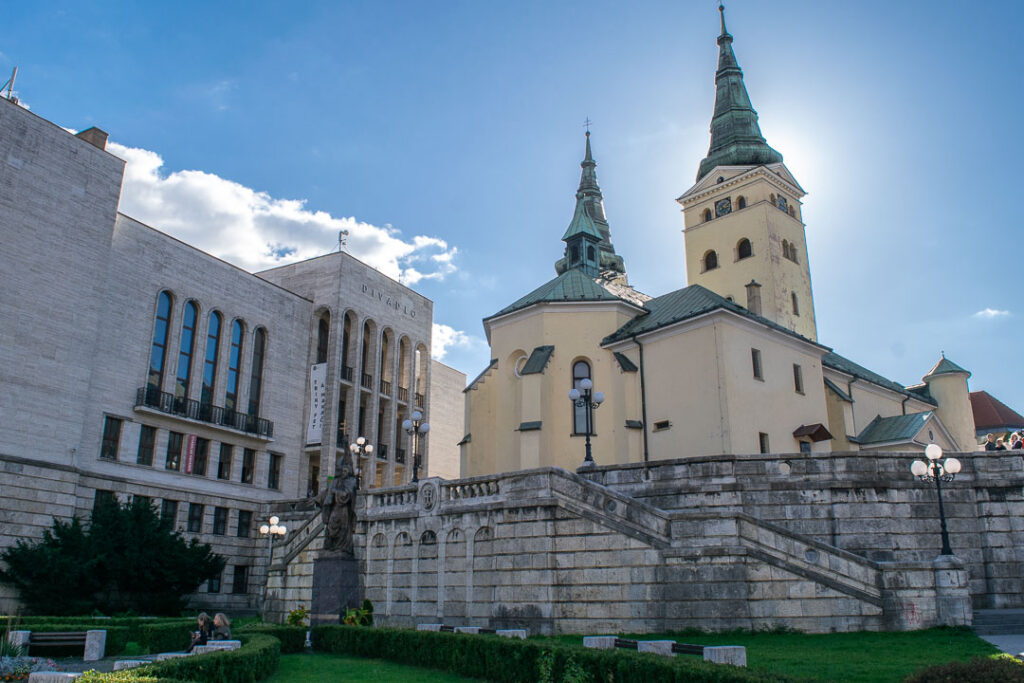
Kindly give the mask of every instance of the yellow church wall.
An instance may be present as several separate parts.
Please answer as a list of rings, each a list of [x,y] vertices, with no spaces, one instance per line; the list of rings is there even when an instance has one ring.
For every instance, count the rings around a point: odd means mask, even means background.
[[[957,450],[970,451],[977,447],[976,432],[972,409],[969,398],[969,391],[966,374],[941,374],[925,379],[932,396],[939,405],[936,411],[937,415],[956,442]]]
[[[859,450],[859,447],[848,440],[848,425],[852,424],[852,404],[842,399],[830,390],[826,389],[825,394],[828,419],[827,428],[833,437],[832,444],[832,449],[838,451],[846,451]]]
[[[800,442],[792,434],[801,425],[828,424],[821,364],[822,349],[745,321],[731,322],[725,317],[720,325],[721,353],[726,372],[729,421],[733,453],[755,453],[759,451],[759,433],[768,433],[770,452],[799,452]],[[751,349],[759,349],[763,380],[754,379]],[[827,452],[833,449],[830,440],[811,444],[813,452]],[[802,392],[796,390],[794,364],[800,368]]]

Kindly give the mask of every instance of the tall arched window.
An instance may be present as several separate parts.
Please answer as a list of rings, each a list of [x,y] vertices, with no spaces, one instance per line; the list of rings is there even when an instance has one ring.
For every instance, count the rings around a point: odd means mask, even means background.
[[[791,259],[790,246],[788,240],[782,240],[782,250],[784,258]]]
[[[177,404],[187,400],[190,386],[192,356],[194,349],[194,335],[198,311],[194,301],[188,301],[185,306],[183,315],[175,391],[175,400]]]
[[[237,406],[239,375],[243,338],[243,323],[237,319],[232,324],[231,341],[225,398],[225,409],[229,411],[235,411]]]
[[[744,196],[739,196],[737,199],[737,205],[738,209],[742,209],[746,208],[747,204],[746,200]]]
[[[574,363],[573,368],[573,387],[583,393],[581,385],[582,380],[591,378],[591,373],[590,366],[588,362],[581,360]],[[574,434],[588,434],[588,428],[587,421],[588,415],[588,408],[585,404],[583,407],[574,404]]]
[[[591,246],[588,246],[587,251],[588,261],[596,261],[595,247]]]
[[[752,256],[752,245],[748,238],[742,238],[737,245],[737,259],[743,259]]]
[[[800,316],[799,310],[798,297],[795,292],[791,292],[792,313],[796,316]]]
[[[578,262],[580,257],[579,246],[577,245],[572,245],[570,248],[570,265]]]
[[[325,313],[318,319],[318,334],[317,339],[316,364],[327,363],[328,346],[329,340],[329,325],[330,313]]]
[[[703,220],[705,222],[710,221],[712,218],[712,213],[710,209],[705,209],[702,214]]]
[[[147,381],[147,394],[155,394],[152,400],[156,400],[155,395],[161,390],[165,362],[167,338],[169,329],[171,312],[171,296],[168,291],[163,291],[159,294],[157,312],[154,328],[149,369]]]
[[[248,415],[257,416],[259,412],[264,366],[266,338],[265,330],[261,327],[256,329],[253,341],[252,363],[248,404]]]
[[[203,380],[200,401],[202,405],[207,406],[212,405],[214,388],[216,377],[221,321],[221,315],[214,310],[209,317],[204,363]]]
[[[704,271],[708,271],[718,267],[717,253],[713,250],[708,250],[705,254],[703,258]]]

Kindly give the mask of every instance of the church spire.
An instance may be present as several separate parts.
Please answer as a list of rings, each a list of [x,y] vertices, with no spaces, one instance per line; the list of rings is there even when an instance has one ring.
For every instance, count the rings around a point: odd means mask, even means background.
[[[733,37],[727,32],[724,15],[724,5],[719,5],[721,29],[717,42],[719,46],[719,60],[716,75],[716,100],[711,126],[711,141],[708,154],[701,162],[697,176],[698,181],[715,167],[721,165],[757,165],[782,162],[782,155],[767,144],[759,128],[757,114],[751,104],[743,79],[743,75],[732,48]]]
[[[616,254],[610,239],[610,228],[606,218],[603,206],[603,196],[597,180],[596,165],[592,154],[589,129],[585,135],[585,155],[581,165],[581,179],[576,195],[576,207],[573,218],[562,239],[566,242],[566,256],[555,264],[557,274],[562,274],[568,269],[576,266],[571,258],[572,252],[570,237],[577,235],[594,235],[597,239],[597,258],[593,270],[606,277],[625,280],[625,271],[623,259]]]

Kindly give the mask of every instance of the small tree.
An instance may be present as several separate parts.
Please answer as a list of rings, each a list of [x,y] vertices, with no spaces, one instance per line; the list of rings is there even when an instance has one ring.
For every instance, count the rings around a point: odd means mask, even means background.
[[[147,503],[136,501],[130,504],[102,503],[95,509],[87,530],[76,517],[69,522],[56,521],[37,543],[20,542],[0,554],[8,568],[0,571],[0,580],[17,588],[29,611],[40,614],[64,615],[89,613],[95,610],[108,614],[132,611],[143,614],[178,614],[184,606],[184,595],[194,591],[203,581],[222,572],[225,562],[208,544],[186,540]]]

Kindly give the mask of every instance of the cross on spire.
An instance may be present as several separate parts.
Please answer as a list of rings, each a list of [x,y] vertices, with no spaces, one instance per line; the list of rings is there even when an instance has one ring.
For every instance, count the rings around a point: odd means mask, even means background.
[[[589,134],[592,121],[588,118],[590,117],[586,117],[583,125],[585,126],[586,132],[588,134]]]

